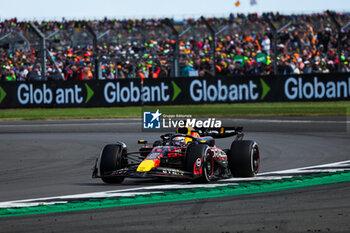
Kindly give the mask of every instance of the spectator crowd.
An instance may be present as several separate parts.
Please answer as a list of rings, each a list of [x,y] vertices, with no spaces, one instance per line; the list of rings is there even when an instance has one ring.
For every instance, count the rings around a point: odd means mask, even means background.
[[[53,62],[48,62],[44,71],[42,67],[39,42],[28,23],[13,19],[0,22],[0,80],[13,81],[37,80],[41,78],[44,73],[48,79],[81,80],[86,80],[94,78],[97,61],[101,70],[100,79],[153,78],[175,76],[175,59],[179,60],[179,76],[213,76],[213,66],[217,75],[233,76],[238,75],[267,75],[275,73],[273,63],[275,57],[278,74],[299,74],[336,72],[340,62],[342,72],[350,72],[350,27],[345,26],[341,30],[339,39],[337,28],[326,13],[295,15],[284,15],[269,13],[263,15],[253,14],[246,15],[242,14],[231,15],[226,18],[207,18],[208,23],[218,32],[213,38],[201,20],[189,19],[181,21],[173,21],[174,27],[181,34],[178,41],[172,28],[165,25],[161,19],[123,20],[96,20],[83,22],[66,20],[33,22],[46,37],[46,46]],[[350,13],[337,13],[336,18],[344,25],[350,21]],[[274,48],[273,32],[266,18],[272,22],[277,29],[282,28],[277,35],[276,48]],[[91,34],[84,23],[90,26],[98,36],[96,52]],[[337,56],[338,39],[341,45],[341,55]],[[213,39],[216,44],[213,48]]]

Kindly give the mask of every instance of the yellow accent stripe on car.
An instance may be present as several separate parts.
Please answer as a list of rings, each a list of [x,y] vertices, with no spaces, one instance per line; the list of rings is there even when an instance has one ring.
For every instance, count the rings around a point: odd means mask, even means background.
[[[152,160],[146,160],[142,161],[139,165],[137,169],[137,172],[145,172],[149,171],[155,166],[155,162]]]

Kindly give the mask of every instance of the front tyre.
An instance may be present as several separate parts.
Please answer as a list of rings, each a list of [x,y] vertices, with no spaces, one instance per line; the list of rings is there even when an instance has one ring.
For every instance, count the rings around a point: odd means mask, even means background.
[[[214,171],[214,160],[213,155],[209,149],[208,145],[202,144],[190,144],[187,149],[186,156],[185,165],[186,163],[186,170],[190,172],[193,172],[194,176],[196,175],[200,176],[198,178],[194,180],[195,182],[204,183],[209,183],[212,179]]]
[[[228,157],[229,166],[231,173],[234,177],[254,177],[258,173],[260,166],[260,154],[258,146],[256,142],[248,140],[243,140],[241,141],[236,141],[232,142],[229,156]]]
[[[111,176],[109,177],[102,177],[112,174],[110,173],[123,167],[125,158],[123,158],[123,153],[124,151],[122,145],[118,144],[109,144],[104,147],[102,151],[98,162],[100,174],[102,176],[101,178],[103,182],[111,184],[114,184],[123,182],[124,178],[125,177],[115,177]]]

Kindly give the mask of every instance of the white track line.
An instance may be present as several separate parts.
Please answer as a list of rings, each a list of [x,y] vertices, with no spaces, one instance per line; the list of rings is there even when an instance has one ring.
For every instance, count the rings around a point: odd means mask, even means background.
[[[291,169],[279,171],[269,172],[259,174],[262,175],[268,175],[279,174],[298,173],[302,173],[309,172],[309,171],[314,173],[315,172],[325,171],[326,172],[332,172],[342,170],[346,170],[344,169],[318,169],[317,171],[317,168],[331,167],[335,167],[334,168],[348,164],[350,169],[350,160],[346,160],[348,161],[344,161],[332,163],[322,165],[303,167],[301,168]],[[313,169],[314,170],[309,170],[309,169]]]
[[[112,191],[98,192],[70,195],[51,197],[31,199],[11,201],[4,202],[0,202],[0,208],[27,207],[31,206],[46,205],[50,205],[60,203],[67,203],[66,199],[80,199],[101,198],[127,196],[133,196],[143,194],[158,193],[162,193],[163,191],[170,190],[182,189],[214,187],[225,186],[229,184],[233,185],[237,185],[236,181],[237,182],[242,181],[248,181],[269,180],[286,178],[291,176],[287,176],[282,174],[296,174],[308,172],[323,172],[330,171],[328,172],[350,169],[350,160],[338,162],[321,165],[305,167],[272,172],[261,173],[257,177],[249,178],[237,178],[223,179],[217,183],[209,184],[188,184],[190,183],[183,184],[165,185],[151,186],[136,188],[116,190]],[[349,166],[339,169],[335,167],[344,166],[347,165]],[[330,169],[322,169],[320,168],[330,167]],[[315,170],[307,170],[309,169],[317,169]],[[148,193],[147,190],[151,190]],[[270,175],[272,176],[265,176]]]

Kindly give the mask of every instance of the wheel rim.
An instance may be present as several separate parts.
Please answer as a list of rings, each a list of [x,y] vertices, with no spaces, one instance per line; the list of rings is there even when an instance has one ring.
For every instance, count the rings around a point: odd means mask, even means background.
[[[212,154],[208,151],[207,153],[205,165],[206,174],[209,179],[212,177],[214,169],[214,165],[213,162],[214,162]]]
[[[254,145],[252,151],[252,168],[254,169],[252,169],[255,174],[257,174],[259,170],[260,164],[260,157],[259,150],[257,146],[258,145]]]

